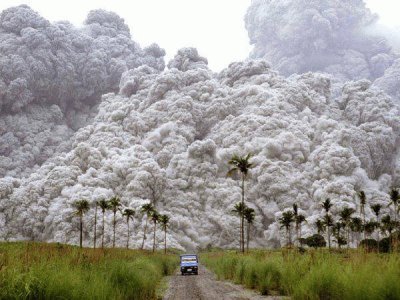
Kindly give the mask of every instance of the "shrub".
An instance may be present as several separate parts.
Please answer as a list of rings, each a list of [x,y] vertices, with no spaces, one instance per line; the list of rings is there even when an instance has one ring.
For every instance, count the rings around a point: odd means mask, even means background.
[[[360,242],[359,247],[361,247],[365,249],[366,251],[370,252],[377,251],[378,249],[378,242],[374,239],[365,239]]]
[[[323,236],[319,234],[315,234],[311,236],[306,238],[305,240],[305,244],[310,247],[317,248],[324,247],[326,246],[326,242]]]

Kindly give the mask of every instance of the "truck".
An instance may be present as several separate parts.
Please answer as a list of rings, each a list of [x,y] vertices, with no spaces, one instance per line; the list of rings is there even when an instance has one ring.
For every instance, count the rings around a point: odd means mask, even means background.
[[[181,273],[182,275],[189,274],[193,274],[198,275],[198,256],[195,254],[182,254],[184,255],[180,255],[180,265]]]

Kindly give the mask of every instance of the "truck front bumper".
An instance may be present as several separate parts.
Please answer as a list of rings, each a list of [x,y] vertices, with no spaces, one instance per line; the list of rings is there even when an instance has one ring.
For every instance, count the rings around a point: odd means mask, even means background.
[[[183,266],[185,267],[181,267],[181,271],[182,275],[185,274],[198,274],[198,266]]]

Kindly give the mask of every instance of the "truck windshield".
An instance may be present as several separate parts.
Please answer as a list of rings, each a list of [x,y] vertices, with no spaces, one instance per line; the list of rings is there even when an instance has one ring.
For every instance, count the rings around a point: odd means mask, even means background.
[[[181,261],[184,262],[197,262],[197,258],[195,257],[182,257]]]

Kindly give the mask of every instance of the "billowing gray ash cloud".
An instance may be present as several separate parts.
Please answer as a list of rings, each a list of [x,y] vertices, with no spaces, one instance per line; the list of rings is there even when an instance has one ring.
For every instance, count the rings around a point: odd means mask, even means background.
[[[367,8],[365,2],[361,0],[351,0],[347,1],[335,0],[289,0],[285,1],[271,0],[253,0],[245,18],[247,31],[254,49],[251,55],[254,58],[264,58],[272,62],[281,73],[287,75],[312,71],[322,71],[333,75],[337,79],[342,81],[355,80],[366,78],[372,81],[380,78],[375,84],[393,96],[398,96],[396,91],[400,85],[399,73],[400,69],[399,57],[388,43],[385,37],[372,33],[378,17]]]
[[[99,102],[102,94],[118,90],[119,81],[123,72],[145,64],[159,70],[165,69],[164,59],[165,51],[154,44],[144,49],[131,39],[130,31],[123,19],[114,13],[101,10],[90,11],[83,27],[78,29],[68,22],[51,23],[26,5],[5,9],[0,15],[0,176],[25,176],[56,152],[68,148],[67,140],[79,128],[86,124],[95,114],[94,108]]]

